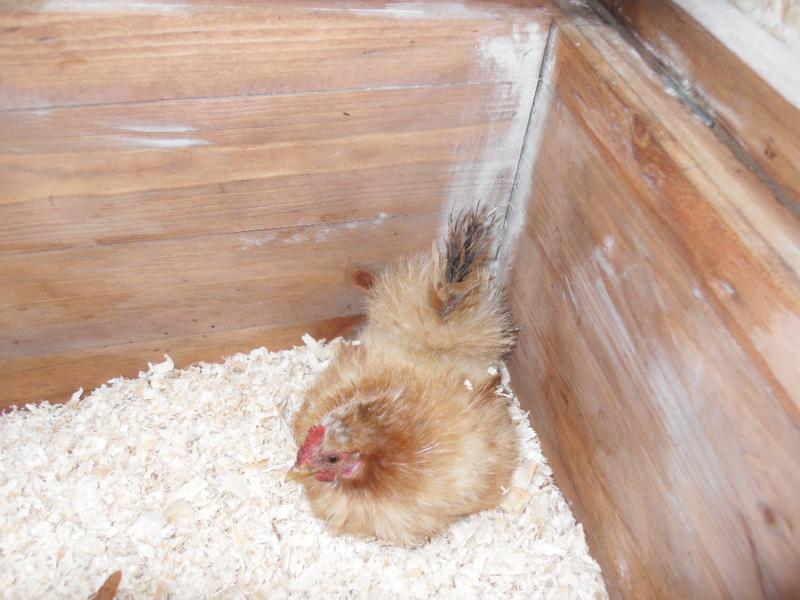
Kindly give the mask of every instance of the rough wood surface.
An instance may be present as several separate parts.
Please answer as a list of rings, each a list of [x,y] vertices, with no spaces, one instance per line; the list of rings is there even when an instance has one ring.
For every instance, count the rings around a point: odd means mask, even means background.
[[[307,332],[317,339],[330,339],[351,334],[363,318],[357,316],[339,317],[308,323],[294,323],[282,326],[267,326],[225,331],[216,331],[183,337],[164,337],[163,339],[26,357],[4,361],[0,377],[0,388],[3,392],[0,402],[0,412],[14,405],[21,406],[29,402],[47,401],[58,403],[67,401],[75,390],[81,387],[88,391],[100,385],[112,377],[136,377],[140,371],[146,371],[148,364],[162,362],[166,353],[172,358],[178,369],[199,361],[219,362],[223,357],[264,345],[273,351],[299,345],[303,334]]]
[[[341,90],[497,81],[496,73],[469,60],[485,35],[504,35],[511,29],[507,20],[488,20],[476,27],[477,17],[446,22],[421,18],[399,21],[390,14],[364,17],[346,13],[292,9],[275,10],[264,3],[256,14],[175,11],[164,14],[124,14],[65,12],[36,14],[0,13],[0,26],[4,31],[0,48],[4,59],[0,105],[3,109],[46,108],[76,105]]]
[[[371,272],[397,257],[398,250],[427,249],[440,221],[438,212],[386,220],[274,230],[269,232],[210,236],[8,255],[0,262],[0,309],[4,324],[0,336],[0,357],[8,359],[104,346],[258,326],[278,326],[356,314],[362,310],[362,292],[355,284],[362,271]]]
[[[0,114],[0,212],[0,251],[36,250],[294,226],[371,219],[382,213],[392,215],[430,212],[452,191],[464,201],[490,182],[478,175],[455,181],[452,166],[479,160],[474,150],[492,142],[498,131],[511,126],[516,100],[509,85],[464,85],[454,86],[201,100],[85,107]],[[513,172],[516,157],[508,152],[504,169]]]
[[[0,335],[0,363],[12,399],[68,398],[68,386],[88,386],[142,364],[139,350],[175,337],[204,349],[193,357],[217,356],[218,331],[253,331],[275,336],[297,324],[357,314],[363,292],[356,284],[389,260],[428,248],[448,207],[481,201],[504,209],[513,182],[548,23],[555,11],[544,2],[483,3],[288,2],[210,1],[105,2],[1,0],[0,5]],[[86,373],[86,381],[65,375],[65,369]]]
[[[772,38],[725,0],[684,0],[659,2],[644,0],[602,0],[628,26],[711,115],[717,128],[734,138],[746,151],[749,156],[777,185],[784,201],[792,205],[795,214],[800,215],[800,58],[800,51]]]
[[[561,485],[583,523],[612,595],[619,597],[796,597],[800,592],[800,508],[795,497],[800,486],[800,384],[795,366],[800,350],[800,224],[700,121],[664,90],[659,80],[614,32],[602,26],[575,27],[561,23],[553,97],[528,182],[518,182],[517,191],[531,187],[527,221],[519,243],[511,285],[512,303],[522,330],[510,367],[515,388],[530,410]]]

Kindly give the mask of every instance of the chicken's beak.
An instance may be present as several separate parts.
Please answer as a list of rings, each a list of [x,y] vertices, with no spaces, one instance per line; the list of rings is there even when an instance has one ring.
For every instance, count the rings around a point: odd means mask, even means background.
[[[301,482],[305,480],[313,474],[307,467],[303,467],[295,465],[286,473],[286,479],[290,481],[297,482]]]

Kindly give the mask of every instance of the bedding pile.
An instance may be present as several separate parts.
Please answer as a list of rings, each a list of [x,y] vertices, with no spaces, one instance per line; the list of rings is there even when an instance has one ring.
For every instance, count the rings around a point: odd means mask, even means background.
[[[290,430],[291,416],[301,403],[303,391],[326,365],[338,345],[352,343],[338,339],[326,344],[304,335],[305,346],[274,353],[262,348],[229,357],[221,364],[199,364],[178,371],[168,357],[134,379],[113,379],[84,398],[79,390],[66,405],[38,404],[0,416],[0,598],[88,598],[114,570],[123,571],[118,598],[521,598],[607,598],[599,568],[588,552],[584,535],[555,484],[535,434],[509,388],[507,372],[499,393],[509,395],[524,453],[503,508],[464,518],[425,546],[409,550],[366,540],[332,536],[310,513],[299,486],[284,479],[297,451]]]

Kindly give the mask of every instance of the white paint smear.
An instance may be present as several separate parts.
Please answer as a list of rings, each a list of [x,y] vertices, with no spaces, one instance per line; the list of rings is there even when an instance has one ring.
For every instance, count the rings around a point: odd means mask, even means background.
[[[389,2],[379,8],[355,8],[343,9],[348,12],[361,16],[371,16],[398,19],[453,19],[466,20],[471,19],[475,20],[495,16],[503,13],[495,8],[467,6],[462,2]],[[335,8],[314,9],[315,13],[320,10],[331,11],[341,11],[342,8]]]
[[[190,126],[174,124],[164,124],[160,125],[133,125],[117,127],[121,130],[142,133],[180,133],[193,131],[196,129]]]
[[[249,249],[255,247],[261,247],[268,243],[277,239],[277,233],[268,232],[263,234],[257,234],[257,233],[239,236],[239,239],[242,243],[241,249]]]
[[[471,140],[466,140],[458,150],[459,154],[469,157],[456,166],[449,196],[440,225],[440,239],[446,235],[448,215],[479,202],[485,206],[496,207],[499,214],[498,225],[502,226],[511,190],[507,182],[513,179],[519,161],[547,38],[547,32],[534,20],[514,24],[511,35],[489,37],[482,40],[476,50],[480,71],[494,73],[494,78],[509,83],[504,86],[498,86],[496,102],[500,104],[511,104],[515,107],[513,116],[510,122],[497,123],[488,136],[481,135]],[[464,189],[470,190],[469,198],[465,198]]]
[[[524,142],[507,211],[498,258],[497,272],[499,281],[503,284],[507,281],[513,261],[515,249],[520,235],[524,228],[533,188],[535,167],[553,94],[555,75],[555,40],[551,40],[550,46],[547,50],[546,60],[541,65],[540,81],[535,104],[531,109],[529,123],[526,116],[526,131],[524,135]]]
[[[167,14],[186,12],[191,7],[175,2],[162,2],[142,0],[48,0],[39,10],[43,12],[55,13],[59,12],[70,13],[124,13]]]
[[[197,138],[167,138],[145,137],[123,136],[118,136],[116,139],[132,146],[152,148],[177,149],[198,146],[210,145],[208,141]]]

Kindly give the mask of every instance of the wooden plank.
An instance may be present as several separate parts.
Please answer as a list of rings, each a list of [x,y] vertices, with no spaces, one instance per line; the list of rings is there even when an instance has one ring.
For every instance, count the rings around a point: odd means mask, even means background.
[[[724,0],[685,0],[662,2],[643,0],[607,1],[615,13],[657,56],[675,76],[676,80],[684,80],[693,93],[715,118],[715,125],[738,141],[757,165],[779,186],[781,195],[800,215],[800,77],[797,66],[800,59],[798,51],[774,39]]]
[[[6,361],[52,359],[54,377],[60,377],[57,357],[176,338],[318,321],[359,311],[362,295],[351,281],[397,257],[428,248],[446,207],[480,201],[503,209],[511,188],[534,89],[535,73],[552,10],[537,2],[389,5],[379,2],[269,2],[232,1],[80,2],[65,0],[32,3],[0,0],[0,267],[0,354]],[[111,377],[112,361],[100,361]]]
[[[712,133],[691,118],[688,109],[658,86],[656,77],[636,55],[625,50],[624,43],[613,31],[602,27],[587,35],[575,27],[563,27],[575,44],[565,46],[565,53],[571,53],[575,67],[565,72],[558,82],[568,90],[561,94],[597,144],[602,146],[623,165],[647,206],[674,227],[691,254],[697,270],[711,283],[710,294],[741,344],[752,349],[763,373],[784,403],[785,411],[800,423],[800,375],[792,361],[800,334],[800,277],[799,222],[783,207]],[[707,235],[708,223],[714,223],[714,236]],[[781,321],[780,325],[765,319],[767,315]],[[620,86],[619,81],[629,82],[630,86]]]
[[[0,114],[0,251],[40,250],[103,243],[254,230],[375,218],[380,212],[391,215],[429,212],[445,197],[465,199],[487,185],[510,186],[517,159],[514,146],[505,147],[495,160],[495,171],[488,181],[475,164],[474,175],[453,180],[455,167],[477,160],[476,150],[496,142],[514,123],[518,99],[509,85],[492,85],[349,92],[87,107]],[[497,182],[497,172],[505,170],[505,177]]]
[[[270,0],[268,7],[262,0],[227,0],[223,4],[217,0],[38,0],[0,0],[0,11],[31,13],[60,13],[128,15],[143,14],[187,14],[208,13],[222,15],[233,13],[253,15],[264,14],[266,8],[274,10],[297,12],[302,11],[313,14],[332,13],[343,15],[400,20],[428,19],[457,20],[496,19],[530,16],[532,9],[552,15],[559,11],[553,7],[551,0],[462,0],[456,4],[449,0],[430,0],[424,3],[414,2],[387,2],[383,0]]]
[[[388,138],[380,135],[323,140],[296,146],[278,144],[252,148],[246,145],[235,145],[213,152],[192,148],[167,153],[147,151],[123,150],[111,154],[106,150],[87,150],[80,153],[50,154],[46,156],[50,164],[41,164],[42,157],[38,155],[5,155],[4,171],[10,175],[2,186],[6,194],[17,197],[41,197],[51,191],[54,180],[62,184],[66,194],[79,194],[87,188],[87,173],[94,175],[89,181],[100,194],[141,192],[148,189],[150,177],[165,189],[195,185],[206,175],[213,182],[258,178],[302,172],[304,168],[313,173],[325,173],[349,167],[368,169],[413,162],[421,156],[435,162],[445,162],[454,153],[453,140],[470,132],[433,131],[395,134],[387,144]],[[110,155],[122,163],[124,169],[109,168]],[[481,138],[480,126],[474,126],[472,133]]]
[[[360,271],[373,271],[399,255],[428,249],[439,222],[439,212],[355,223],[294,228],[242,235],[232,234],[0,256],[0,346],[0,357],[9,358],[56,353],[170,337],[185,337],[211,331],[306,322],[356,313],[361,309],[362,294],[353,283]]]
[[[480,13],[464,19],[437,18],[435,10],[430,18],[399,19],[391,11],[377,12],[305,10],[301,8],[272,8],[263,2],[257,13],[232,10],[219,14],[195,9],[190,3],[182,9],[155,14],[124,14],[80,12],[41,13],[0,12],[0,109],[43,108],[87,104],[284,93],[502,81],[508,76],[491,61],[476,61],[480,47],[495,38],[512,37],[515,22],[502,18],[486,19]],[[60,3],[79,11],[79,3]]]
[[[800,593],[799,548],[800,438],[797,415],[800,387],[786,365],[800,353],[800,298],[796,250],[800,244],[800,227],[764,188],[740,165],[737,173],[729,150],[662,88],[612,32],[600,26],[562,27],[554,95],[530,177],[531,201],[510,284],[512,306],[521,327],[520,342],[510,363],[515,390],[527,405],[561,485],[583,524],[613,597],[795,597]]]
[[[75,390],[82,388],[88,392],[113,377],[136,377],[139,371],[147,370],[147,363],[161,362],[166,353],[180,369],[199,361],[218,362],[222,357],[264,346],[274,351],[302,344],[300,337],[307,332],[318,339],[329,339],[350,334],[361,322],[362,318],[357,315],[327,319],[321,321],[278,326],[270,326],[206,333],[185,337],[173,337],[127,344],[0,361],[0,412],[14,405],[21,406],[27,403],[47,400],[52,403],[66,402]]]

